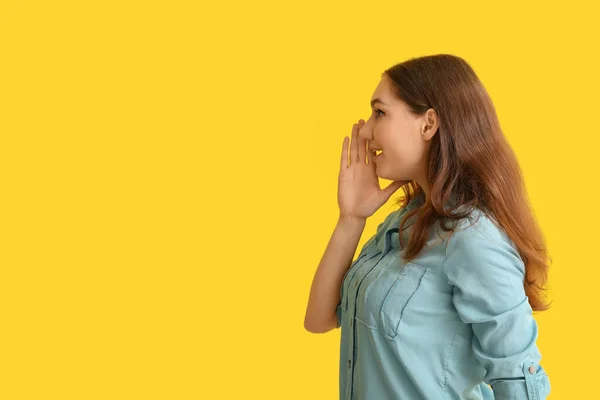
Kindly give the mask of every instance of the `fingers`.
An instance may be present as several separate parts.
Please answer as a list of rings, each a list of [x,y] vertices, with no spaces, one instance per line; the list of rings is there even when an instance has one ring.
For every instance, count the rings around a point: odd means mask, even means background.
[[[358,124],[354,124],[352,130],[351,156],[353,161],[358,162],[359,162],[359,142],[358,133],[359,127],[358,129]]]
[[[358,145],[359,149],[358,150],[358,156],[357,161],[361,162],[366,163],[366,139],[358,135],[360,133],[360,129],[362,128],[364,124],[364,120],[359,120],[358,129],[357,127]]]
[[[343,142],[342,148],[342,152],[340,166],[340,170],[344,168],[348,168],[348,148],[349,148],[348,144],[349,140],[348,136],[345,136]]]
[[[370,148],[370,141],[367,141],[368,153],[368,161],[370,166],[372,163],[373,167],[375,164],[373,160],[373,158],[376,154],[376,152],[374,149]]]
[[[342,149],[342,154],[340,162],[340,169],[344,167],[348,168],[353,162],[366,162],[366,150],[367,140],[359,136],[359,131],[365,123],[361,118],[358,123],[353,125],[350,137],[346,136],[344,137]]]

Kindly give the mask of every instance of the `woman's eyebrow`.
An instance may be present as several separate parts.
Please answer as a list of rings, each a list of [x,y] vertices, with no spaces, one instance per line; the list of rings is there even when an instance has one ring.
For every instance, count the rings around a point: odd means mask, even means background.
[[[373,107],[375,103],[380,103],[387,106],[387,104],[386,104],[379,99],[380,98],[374,98],[376,99],[372,99],[370,102],[371,107]]]

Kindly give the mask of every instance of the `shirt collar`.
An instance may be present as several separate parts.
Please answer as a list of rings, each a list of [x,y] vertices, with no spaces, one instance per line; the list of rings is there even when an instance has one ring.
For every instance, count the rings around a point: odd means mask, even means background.
[[[394,242],[399,240],[399,225],[401,220],[406,213],[424,204],[425,200],[425,193],[421,192],[420,194],[412,198],[406,206],[392,212],[389,218],[386,219],[378,228],[375,240],[376,247],[380,250],[386,252]],[[416,213],[406,221],[403,227],[403,235],[408,234],[408,230],[407,229],[415,223],[418,216]]]
[[[392,212],[389,217],[378,227],[375,239],[375,246],[382,252],[387,253],[390,247],[395,246],[400,247],[399,240],[399,228],[400,222],[406,213],[415,209],[421,206],[425,203],[425,193],[421,192],[420,194],[412,198],[410,202],[404,207]],[[403,243],[408,243],[410,232],[409,228],[415,223],[418,218],[418,213],[415,214],[408,218],[403,227],[402,236]],[[453,193],[447,203],[451,205],[455,203],[457,199],[457,195]],[[430,241],[433,237],[435,229],[430,232]]]

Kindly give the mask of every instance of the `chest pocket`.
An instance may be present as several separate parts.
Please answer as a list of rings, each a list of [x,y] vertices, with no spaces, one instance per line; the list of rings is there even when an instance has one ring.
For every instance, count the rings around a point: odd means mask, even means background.
[[[395,339],[398,335],[401,323],[403,320],[406,309],[410,304],[411,300],[420,287],[423,278],[428,269],[418,264],[409,262],[405,264],[397,276],[390,289],[384,297],[379,314],[379,331],[389,339]]]

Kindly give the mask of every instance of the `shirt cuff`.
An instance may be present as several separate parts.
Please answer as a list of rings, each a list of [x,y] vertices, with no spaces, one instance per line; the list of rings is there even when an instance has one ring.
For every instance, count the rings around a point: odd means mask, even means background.
[[[495,400],[545,400],[550,392],[550,384],[548,376],[544,370],[540,365],[533,362],[525,362],[523,368],[524,378],[505,380],[498,380],[491,385],[494,392],[494,396]]]
[[[525,379],[520,379],[516,380],[511,380],[499,381],[491,385],[494,393],[494,400],[533,400],[533,397],[528,397],[527,388]]]

